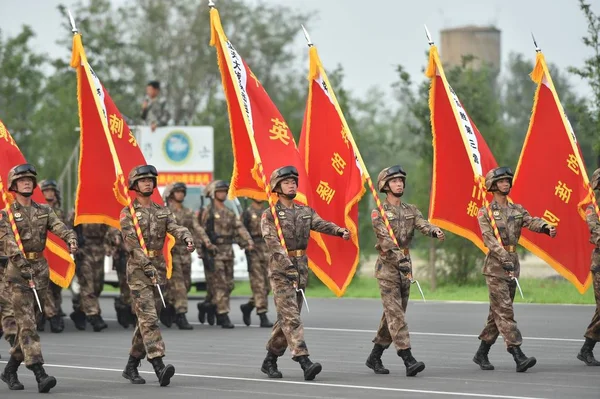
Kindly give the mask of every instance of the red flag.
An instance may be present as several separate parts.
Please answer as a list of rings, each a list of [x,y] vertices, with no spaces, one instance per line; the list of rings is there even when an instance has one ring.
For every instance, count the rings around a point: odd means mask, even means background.
[[[75,215],[75,225],[83,223],[103,223],[120,229],[119,217],[121,210],[131,202],[132,193],[127,188],[127,173],[137,165],[145,165],[146,161],[130,129],[99,79],[87,61],[80,34],[73,36],[73,46],[71,66],[77,70],[77,88],[80,122],[80,141],[79,180],[76,194]],[[170,278],[172,269],[171,249],[175,243],[174,237],[168,234],[166,240],[167,244],[163,248],[163,253],[167,263],[167,277]],[[160,204],[164,203],[157,189],[152,193],[152,200]]]
[[[546,235],[533,233],[524,229],[521,239],[521,244],[549,264],[564,277],[576,286],[580,293],[584,293],[591,283],[590,258],[594,246],[589,241],[590,234],[585,219],[584,208],[595,198],[590,186],[582,155],[575,135],[561,104],[542,53],[538,52],[536,58],[536,64],[531,76],[538,85],[535,95],[533,109],[529,127],[515,175],[511,196],[513,201],[523,205],[531,214],[541,216],[550,224],[557,226],[557,235],[553,239]]]
[[[304,122],[300,143],[300,153],[304,155],[305,166],[310,185],[313,189],[311,205],[320,216],[341,226],[346,226],[351,233],[352,238],[348,242],[337,237],[323,235],[323,239],[331,258],[329,262],[322,249],[316,246],[309,246],[307,252],[310,267],[320,279],[338,296],[342,296],[353,278],[359,259],[358,226],[358,203],[365,193],[364,179],[351,143],[347,137],[351,134],[318,55],[316,47],[311,46],[309,50],[309,89]]]
[[[48,233],[44,255],[48,262],[51,281],[64,288],[68,288],[75,273],[75,265],[65,242],[53,233],[49,232]],[[7,183],[8,172],[13,167],[17,165],[27,163],[22,153],[13,138],[0,119],[0,174],[2,182]],[[38,186],[34,191],[32,197],[33,201],[42,204],[46,203],[45,198]],[[4,209],[8,206],[0,195],[0,209]],[[11,194],[7,192],[8,196],[8,202],[12,203],[13,199]],[[8,186],[4,188],[8,191]]]
[[[489,201],[484,185],[484,175],[497,164],[488,146],[455,93],[446,80],[436,46],[432,45],[430,49],[429,64],[425,75],[431,79],[429,98],[433,139],[433,174],[429,218],[432,223],[470,240],[487,254],[488,249],[484,246],[477,218],[479,208]]]

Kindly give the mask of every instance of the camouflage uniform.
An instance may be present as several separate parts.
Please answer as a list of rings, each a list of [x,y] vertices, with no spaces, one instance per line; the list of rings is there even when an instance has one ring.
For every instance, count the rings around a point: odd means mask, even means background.
[[[127,280],[126,272],[129,255],[126,249],[119,229],[109,227],[110,247],[110,251],[113,262],[112,268],[116,271],[119,287],[120,295],[115,298],[115,308],[118,323],[126,329],[130,325],[135,326],[137,323],[136,317],[132,309],[131,292]]]
[[[305,379],[312,380],[321,370],[321,365],[310,361],[300,314],[303,302],[302,293],[298,290],[306,288],[308,277],[308,261],[306,252],[311,230],[330,235],[343,235],[344,229],[331,222],[323,220],[312,208],[294,203],[290,209],[279,200],[275,206],[287,249],[281,245],[271,210],[266,208],[261,217],[261,231],[269,252],[269,277],[278,317],[266,346],[267,354],[262,366],[261,370],[271,378],[281,378],[282,376],[276,365],[277,358],[283,355],[289,345],[293,360],[299,362],[304,372]],[[295,167],[289,166],[274,170],[269,181],[272,190],[282,196],[281,182],[291,178],[298,182],[298,173]]]
[[[45,322],[44,318],[49,320],[52,333],[61,333],[64,329],[64,322],[63,318],[64,314],[62,311],[62,287],[50,281],[46,295],[46,298],[44,308],[44,313],[40,318],[38,324],[38,330],[43,331]],[[50,205],[61,222],[66,223],[64,211],[61,209],[59,201],[57,200]],[[44,187],[44,182],[41,182],[39,186]],[[54,188],[56,193],[58,193],[58,189]]]
[[[161,319],[167,326],[171,327],[171,317],[174,317],[174,321],[180,329],[190,330],[194,328],[188,322],[186,318],[186,314],[188,310],[188,294],[191,288],[191,271],[192,261],[191,254],[187,249],[186,243],[177,241],[171,252],[173,265],[171,278],[167,282],[167,290],[165,298],[169,311],[161,312]],[[169,207],[173,214],[177,223],[178,224],[185,227],[196,236],[196,242],[201,242],[208,246],[212,246],[210,240],[194,215],[193,211],[183,206],[178,207],[171,195],[178,191],[182,191],[186,193],[187,189],[184,183],[177,183],[172,186],[166,188],[164,194],[167,202],[170,201]],[[162,317],[164,313],[167,317]]]
[[[593,352],[596,342],[600,341],[600,221],[594,205],[590,204],[586,210],[586,219],[590,232],[590,242],[596,246],[592,253],[591,260],[591,269],[596,305],[596,309],[591,321],[584,335],[585,342],[577,356],[578,359],[584,362],[589,366],[600,366],[600,362],[594,358]],[[593,190],[600,190],[600,169],[595,169],[590,183]]]
[[[104,224],[82,224],[75,227],[80,230],[84,243],[80,243],[80,250],[76,258],[77,264],[76,273],[80,287],[80,293],[79,298],[73,297],[73,305],[75,312],[71,317],[80,330],[82,325],[85,330],[85,323],[86,319],[92,326],[94,331],[98,332],[108,327],[101,316],[101,311],[99,302],[99,298],[103,290],[104,284],[104,260],[109,248],[111,238],[108,225]]]
[[[209,272],[206,277],[210,291],[206,294],[213,306],[216,306],[217,324],[225,328],[235,328],[228,316],[230,309],[230,295],[234,287],[234,272],[233,268],[234,256],[232,244],[236,242],[244,248],[254,245],[250,235],[234,212],[223,205],[220,209],[213,203],[208,207],[204,209],[201,218],[201,224],[208,235],[211,228],[207,225],[214,225],[214,232],[215,241],[211,243],[216,245],[218,251],[214,258],[214,271],[204,269]],[[216,191],[228,191],[228,184],[223,181],[214,181],[209,194],[215,202]]]
[[[487,207],[482,207],[478,214],[478,219],[484,244],[489,250],[484,261],[483,271],[489,291],[490,303],[489,313],[486,325],[479,336],[481,343],[480,347],[473,360],[484,370],[494,370],[487,357],[490,348],[501,333],[507,346],[507,351],[512,354],[517,364],[517,371],[522,372],[536,364],[536,358],[526,358],[521,349],[522,337],[514,317],[513,303],[516,289],[516,283],[513,277],[518,278],[520,274],[520,265],[516,247],[520,238],[522,228],[527,228],[533,232],[550,234],[549,226],[547,222],[540,218],[531,216],[521,205],[508,202],[506,206],[502,206],[494,199],[490,204],[490,210],[497,226],[502,242],[498,241],[492,226]],[[512,188],[513,173],[509,168],[502,167],[491,170],[486,176],[486,187],[489,192],[498,191],[497,182],[504,179],[509,179]]]
[[[32,280],[42,305],[48,288],[49,280],[49,270],[47,262],[43,255],[49,230],[76,249],[77,243],[75,233],[66,226],[58,217],[51,207],[31,201],[31,206],[23,206],[16,200],[10,207],[20,236],[23,252],[19,248],[8,219],[6,211],[0,212],[0,241],[6,242],[4,251],[9,258],[5,277],[8,284],[7,288],[11,295],[11,300],[17,325],[17,335],[10,351],[11,357],[1,377],[13,390],[24,389],[17,378],[17,369],[22,361],[35,374],[39,392],[47,392],[56,385],[56,379],[46,374],[43,367],[44,361],[41,350],[40,339],[36,329],[35,313],[38,309],[33,290],[29,286],[29,281]],[[30,164],[16,166],[10,170],[8,177],[8,186],[11,191],[16,191],[16,181],[22,178],[32,178],[36,187],[36,169]]]
[[[386,227],[382,216],[377,208],[372,210],[371,215],[372,224],[377,240],[375,247],[379,254],[376,264],[375,277],[377,278],[384,310],[378,330],[372,342],[375,344],[372,352],[366,362],[367,366],[379,374],[388,374],[389,370],[383,367],[381,360],[382,353],[393,343],[397,351],[398,356],[402,357],[406,367],[406,376],[414,376],[425,368],[424,362],[417,362],[412,355],[408,328],[405,318],[410,293],[412,266],[409,250],[416,229],[427,237],[437,237],[438,227],[429,223],[415,205],[402,202],[396,207],[386,199],[383,205],[383,209],[390,224],[398,244],[394,242]],[[399,178],[406,182],[406,174],[400,165],[383,169],[378,176],[378,188],[381,193],[390,193],[389,184],[391,180]]]
[[[137,371],[140,360],[146,357],[152,364],[162,386],[168,385],[175,371],[172,365],[165,366],[161,359],[165,354],[165,347],[158,324],[162,303],[156,284],[165,293],[166,283],[166,265],[162,252],[167,232],[178,240],[188,242],[193,246],[192,236],[188,229],[177,224],[172,213],[168,208],[152,202],[146,208],[136,199],[132,204],[146,245],[147,254],[145,254],[140,244],[129,208],[125,207],[121,212],[120,219],[121,232],[127,249],[130,255],[127,265],[127,279],[131,292],[134,310],[137,316],[137,324],[135,328],[129,360],[122,375],[134,383],[144,383]],[[129,174],[129,189],[138,191],[138,195],[142,195],[138,188],[139,180],[151,177],[155,190],[156,186],[157,171],[152,165],[136,166]]]
[[[250,206],[242,213],[242,220],[252,239],[255,246],[252,251],[246,251],[246,257],[248,264],[248,268],[250,283],[253,295],[247,304],[242,304],[240,308],[242,312],[244,322],[248,327],[251,323],[251,313],[255,306],[260,319],[260,326],[269,328],[274,325],[267,319],[268,305],[268,296],[270,289],[268,278],[268,260],[269,258],[268,249],[262,236],[260,219],[263,209]]]
[[[1,320],[0,329],[0,336],[4,335],[6,340],[12,345],[17,333],[17,326],[12,306],[10,295],[8,288],[8,282],[5,277],[6,263],[8,262],[8,258],[4,258],[4,252],[3,254],[4,243],[0,241],[0,254],[4,259],[0,259],[0,322]]]
[[[147,126],[154,124],[159,127],[161,126],[165,126],[169,123],[170,115],[167,106],[167,100],[159,94],[153,98],[145,98],[148,103],[146,108],[142,110],[141,118]],[[152,86],[156,89],[160,90],[160,82],[155,81],[149,82],[149,86]]]

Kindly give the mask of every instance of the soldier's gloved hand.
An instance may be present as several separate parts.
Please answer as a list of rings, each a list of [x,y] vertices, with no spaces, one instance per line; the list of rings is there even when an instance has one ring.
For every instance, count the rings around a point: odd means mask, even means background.
[[[440,240],[440,241],[444,241],[445,239],[445,233],[440,229],[438,229],[434,231],[434,236]]]
[[[398,268],[401,273],[406,274],[410,273],[411,271],[410,267],[408,263],[401,263]]]
[[[187,249],[189,252],[193,252],[195,248],[193,241],[194,240],[188,239],[186,241],[187,247]]]
[[[20,268],[20,274],[23,279],[28,280],[33,280],[33,269],[31,268],[32,267],[28,265]]]
[[[286,269],[285,273],[288,280],[293,283],[298,283],[299,279],[299,275],[298,271],[295,266],[291,265]]]
[[[511,262],[505,262],[502,264],[502,268],[508,272],[513,272],[514,270],[514,264]]]
[[[215,245],[211,243],[208,246],[207,244],[207,248],[213,256],[217,254],[219,251],[218,247]]]
[[[150,278],[156,277],[157,273],[157,272],[156,268],[151,264],[153,263],[149,263],[145,265],[144,264],[143,270],[145,275]]]
[[[254,244],[253,242],[249,242],[247,248],[247,250],[252,251],[253,251],[255,247],[254,248]]]
[[[341,229],[338,229],[337,235],[341,237],[345,240],[349,240],[350,238],[350,233],[348,229],[344,228],[339,228]]]
[[[69,245],[71,254],[75,254],[78,249],[78,245],[77,240],[71,240],[70,242],[69,240]]]

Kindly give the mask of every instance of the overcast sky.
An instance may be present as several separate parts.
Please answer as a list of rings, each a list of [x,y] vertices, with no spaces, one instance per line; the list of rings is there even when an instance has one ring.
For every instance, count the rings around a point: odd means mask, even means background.
[[[350,0],[262,0],[268,3],[288,5],[298,9],[319,10],[318,17],[309,22],[312,27],[309,33],[318,50],[326,69],[333,69],[339,62],[345,67],[347,88],[358,94],[364,93],[369,87],[376,86],[386,89],[396,79],[395,65],[402,63],[413,77],[421,76],[421,69],[425,63],[425,52],[428,46],[424,31],[423,24],[427,25],[433,36],[434,41],[439,44],[439,33],[441,29],[466,25],[494,25],[502,31],[501,42],[503,64],[511,51],[519,52],[534,59],[535,53],[530,34],[533,31],[548,62],[555,63],[562,69],[571,66],[580,66],[591,53],[582,43],[581,38],[588,30],[577,0],[452,0],[370,0],[366,1]],[[30,24],[37,34],[35,41],[36,48],[56,56],[62,54],[68,59],[69,55],[54,43],[63,32],[59,27],[62,17],[55,8],[59,3],[74,4],[73,0],[0,0],[0,27],[4,34],[16,34],[22,24]],[[578,79],[572,76],[571,81],[581,94],[590,94],[589,89]],[[596,14],[600,13],[600,0],[588,0]],[[306,47],[299,45],[298,52],[306,52]],[[217,6],[227,0],[215,0]],[[112,0],[120,5],[125,0]]]

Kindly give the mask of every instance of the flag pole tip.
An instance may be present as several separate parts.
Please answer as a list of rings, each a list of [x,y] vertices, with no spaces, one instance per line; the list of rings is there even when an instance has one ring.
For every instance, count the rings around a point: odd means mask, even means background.
[[[431,35],[426,25],[424,23],[425,33],[426,31],[426,36],[428,40],[428,42],[430,46],[434,44],[433,39],[432,41]]]
[[[533,42],[534,43],[536,52],[540,52],[541,50],[537,43],[537,42],[533,33],[532,31],[531,34],[531,35]]]
[[[210,9],[215,8],[215,4],[213,0],[208,0],[208,5]]]
[[[301,24],[302,29],[306,40],[309,47],[312,47],[313,45],[313,44],[307,31],[303,24]]]
[[[71,12],[68,8],[67,10],[70,22],[72,29],[72,33],[74,34],[78,33],[78,30],[75,24],[75,22]]]

